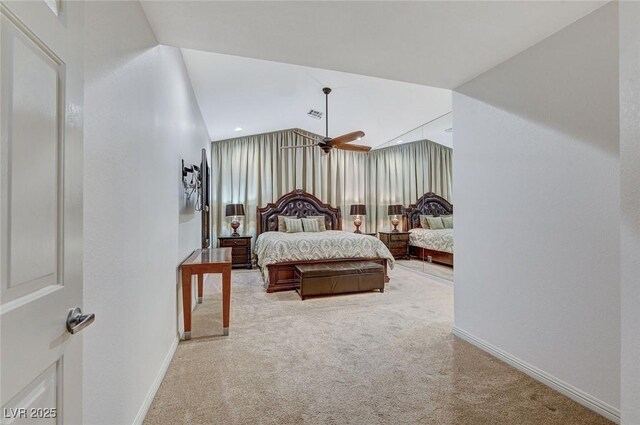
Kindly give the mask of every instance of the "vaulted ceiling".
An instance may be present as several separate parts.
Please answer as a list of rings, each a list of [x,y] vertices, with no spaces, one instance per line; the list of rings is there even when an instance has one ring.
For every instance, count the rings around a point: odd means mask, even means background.
[[[212,140],[218,140],[290,128],[301,128],[321,135],[325,135],[325,96],[321,89],[326,86],[333,88],[329,98],[329,134],[333,137],[357,130],[363,130],[366,136],[357,143],[376,147],[435,117],[445,114],[451,110],[451,94],[449,90],[339,72],[192,50],[183,49],[183,56],[199,105]],[[311,118],[307,114],[311,108],[324,113],[321,120]],[[450,133],[443,133],[444,137],[450,137]]]

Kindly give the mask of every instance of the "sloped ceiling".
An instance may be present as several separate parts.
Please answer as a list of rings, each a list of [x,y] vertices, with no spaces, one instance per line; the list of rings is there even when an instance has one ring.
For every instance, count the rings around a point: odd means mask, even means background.
[[[323,1],[142,1],[143,8],[160,43],[174,46],[347,72],[452,89],[538,42],[603,5],[600,1]]]
[[[333,90],[329,97],[329,134],[333,137],[356,130],[363,130],[367,135],[357,143],[376,147],[434,118],[451,111],[451,94],[448,90],[352,74],[192,50],[182,49],[183,56],[199,105],[212,140],[218,140],[290,128],[301,128],[321,135],[325,135],[325,117],[319,120],[307,116],[309,109],[325,112],[325,96],[321,89],[327,85]],[[449,133],[442,134],[449,138]]]

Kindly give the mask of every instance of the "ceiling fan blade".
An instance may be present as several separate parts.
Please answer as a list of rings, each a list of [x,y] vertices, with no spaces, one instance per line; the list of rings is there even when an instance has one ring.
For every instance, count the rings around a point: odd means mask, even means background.
[[[348,143],[363,137],[366,135],[363,131],[356,131],[354,132],[345,134],[332,139],[332,143],[334,146],[343,144]]]
[[[371,146],[356,145],[346,144],[342,144],[344,145],[332,146],[336,149],[352,151],[367,152],[371,150]]]
[[[318,146],[317,144],[308,144],[304,145],[288,146],[279,147],[281,148],[279,149],[292,149],[309,147]]]
[[[316,137],[311,137],[303,134],[296,131],[294,131],[295,134],[304,138],[309,139],[315,141],[320,141],[320,139]]]

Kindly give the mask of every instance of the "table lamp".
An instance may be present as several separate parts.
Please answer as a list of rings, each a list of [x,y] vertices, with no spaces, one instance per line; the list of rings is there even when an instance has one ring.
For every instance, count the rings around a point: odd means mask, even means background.
[[[363,233],[360,231],[360,227],[362,223],[360,215],[366,215],[366,208],[364,204],[355,204],[350,206],[350,215],[355,216],[354,224],[356,228],[357,229],[353,232],[358,234]]]
[[[245,216],[244,208],[243,204],[227,204],[226,207],[226,217],[232,217],[231,226],[233,230],[232,236],[240,236],[237,230],[240,225],[238,218],[238,216]]]
[[[391,222],[394,227],[395,228],[391,231],[394,232],[398,232],[400,231],[396,228],[400,222],[397,216],[402,214],[402,205],[388,205],[388,215],[393,216]]]

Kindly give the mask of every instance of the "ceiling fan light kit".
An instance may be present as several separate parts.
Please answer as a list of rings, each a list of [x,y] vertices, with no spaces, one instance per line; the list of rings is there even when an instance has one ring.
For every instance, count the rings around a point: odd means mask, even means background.
[[[328,118],[328,96],[332,90],[328,87],[321,89],[325,95],[325,99],[326,103],[325,108],[325,137],[321,140],[316,137],[308,136],[297,131],[294,131],[295,134],[307,139],[316,142],[312,144],[300,145],[284,146],[280,149],[295,149],[316,146],[320,147],[324,155],[326,155],[330,153],[332,149],[346,150],[360,152],[368,152],[372,148],[368,146],[348,144],[354,141],[362,139],[366,134],[362,131],[357,131],[349,133],[333,138],[329,137]]]

